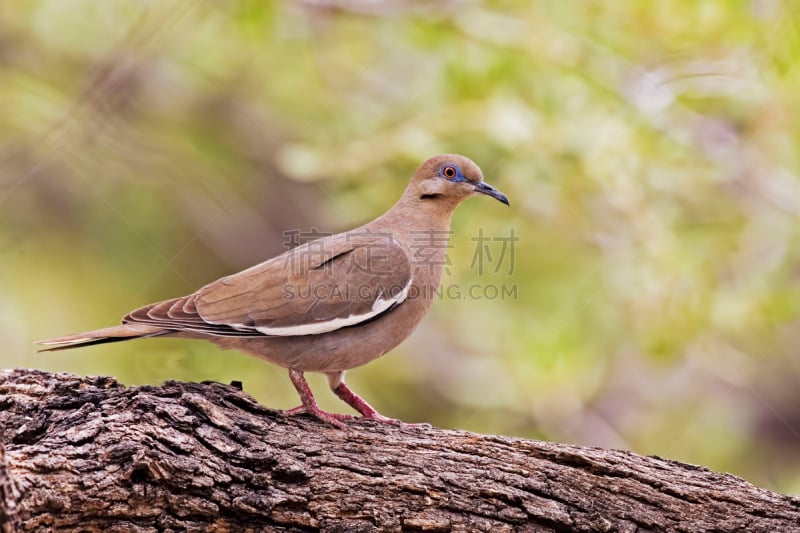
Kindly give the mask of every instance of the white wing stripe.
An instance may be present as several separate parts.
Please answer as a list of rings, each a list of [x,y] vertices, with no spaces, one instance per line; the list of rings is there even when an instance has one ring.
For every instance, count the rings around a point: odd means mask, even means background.
[[[293,326],[273,327],[262,327],[254,328],[239,324],[229,324],[232,328],[242,331],[255,330],[265,335],[280,336],[289,336],[312,335],[325,333],[366,321],[384,312],[392,306],[403,302],[407,298],[412,282],[411,278],[402,291],[393,298],[385,299],[379,297],[373,304],[371,310],[366,313],[349,316],[345,318],[337,318],[323,322],[305,324]]]

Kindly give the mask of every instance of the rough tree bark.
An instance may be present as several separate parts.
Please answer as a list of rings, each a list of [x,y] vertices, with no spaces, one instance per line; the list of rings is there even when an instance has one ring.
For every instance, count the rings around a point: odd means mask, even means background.
[[[169,382],[159,387],[124,387],[111,378],[17,370],[0,372],[0,424],[6,456],[0,455],[0,529],[26,531],[163,531],[167,530],[260,531],[716,531],[780,532],[800,531],[800,499],[761,490],[736,477],[677,462],[620,451],[589,448],[421,427],[395,427],[364,422],[348,424],[345,430],[328,427],[306,417],[286,418],[260,405],[235,387],[214,383],[201,384]]]

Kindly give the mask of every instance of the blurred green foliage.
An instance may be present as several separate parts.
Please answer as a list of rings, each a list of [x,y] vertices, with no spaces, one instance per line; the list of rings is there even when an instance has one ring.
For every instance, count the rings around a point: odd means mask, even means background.
[[[286,229],[340,231],[369,220],[393,203],[418,163],[437,152],[459,152],[481,164],[488,181],[509,195],[511,210],[485,199],[470,200],[456,212],[448,285],[463,289],[461,298],[444,296],[412,338],[387,357],[349,374],[349,383],[387,415],[438,425],[619,448],[702,464],[780,491],[800,493],[800,176],[800,6],[780,0],[623,2],[317,0],[272,2],[14,0],[0,4],[0,334],[4,340],[2,365],[113,375],[129,385],[170,379],[244,381],[245,389],[266,405],[289,408],[297,401],[283,370],[247,356],[193,341],[151,340],[36,356],[32,340],[115,324],[132,307],[185,293],[283,251]],[[504,237],[518,235],[512,269],[473,264],[477,234]],[[471,286],[514,289],[516,298],[462,297]],[[342,409],[319,379],[311,379],[325,408]]]

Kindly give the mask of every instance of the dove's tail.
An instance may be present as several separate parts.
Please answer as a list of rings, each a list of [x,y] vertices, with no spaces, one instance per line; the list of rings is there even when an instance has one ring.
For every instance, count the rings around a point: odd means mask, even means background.
[[[55,338],[37,341],[36,344],[47,346],[39,352],[55,351],[74,348],[130,340],[140,338],[161,336],[172,332],[163,328],[138,324],[124,324],[122,325]]]

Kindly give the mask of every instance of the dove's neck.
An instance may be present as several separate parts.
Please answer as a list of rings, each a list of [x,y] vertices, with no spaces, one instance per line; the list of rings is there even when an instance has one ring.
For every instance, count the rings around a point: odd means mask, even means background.
[[[449,235],[451,218],[454,210],[460,202],[454,199],[444,198],[421,199],[407,190],[394,206],[381,216],[365,226],[374,231],[383,231],[392,234],[398,242],[408,246],[411,242],[420,240],[422,234],[431,233],[437,233],[437,241],[441,238],[443,233],[445,238]],[[443,244],[447,244],[447,238]]]
[[[370,231],[391,234],[398,243],[405,248],[411,262],[412,276],[415,293],[421,296],[416,303],[425,307],[429,306],[439,286],[444,267],[447,263],[447,253],[450,247],[449,243],[451,235],[450,224],[452,214],[458,202],[449,203],[445,198],[425,199],[404,195],[394,206],[383,215],[363,227]]]

